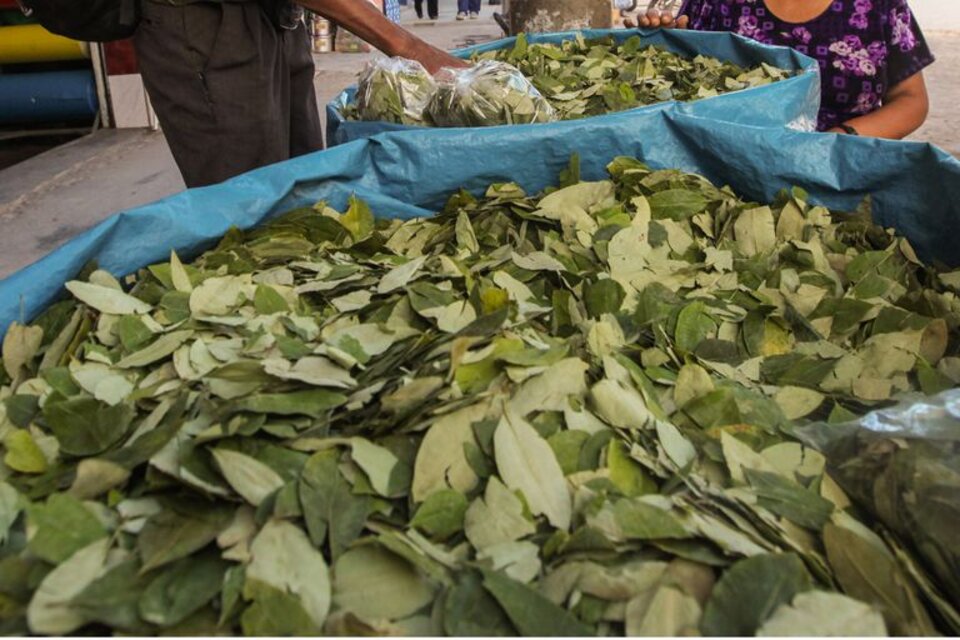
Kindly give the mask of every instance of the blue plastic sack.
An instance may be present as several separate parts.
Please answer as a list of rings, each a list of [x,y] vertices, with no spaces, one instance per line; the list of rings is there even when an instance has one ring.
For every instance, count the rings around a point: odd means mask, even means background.
[[[690,57],[701,54],[733,62],[744,67],[756,67],[762,62],[799,73],[794,77],[769,85],[686,103],[666,102],[617,113],[593,117],[614,126],[622,122],[624,116],[629,118],[649,111],[672,110],[717,120],[761,126],[786,126],[800,130],[811,131],[815,129],[820,105],[820,79],[818,62],[790,48],[768,46],[732,33],[696,32],[684,30],[631,30],[619,29],[575,31],[547,34],[531,34],[527,36],[529,43],[558,42],[571,39],[581,32],[587,39],[612,36],[620,43],[638,33],[644,38],[644,44],[657,46]],[[356,86],[347,89],[327,105],[327,140],[329,147],[387,132],[416,130],[424,128],[384,122],[363,122],[346,120],[342,114],[343,108],[355,102]],[[517,38],[510,38],[455,51],[455,55],[466,59],[475,54],[513,46]],[[533,127],[542,125],[512,125],[516,127]]]
[[[532,193],[554,184],[573,153],[580,153],[583,179],[602,179],[607,165],[617,155],[637,156],[654,166],[697,172],[720,184],[729,184],[743,197],[769,202],[781,188],[799,185],[810,192],[812,201],[834,208],[852,210],[866,194],[873,194],[877,220],[906,234],[924,259],[936,258],[953,265],[960,265],[960,162],[931,145],[730,124],[670,111],[636,113],[621,127],[612,127],[599,119],[517,128],[428,130],[385,134],[261,169],[216,186],[191,191],[111,217],[43,259],[0,282],[0,335],[12,321],[28,321],[64,293],[63,286],[91,259],[118,276],[166,259],[173,248],[186,260],[210,246],[232,226],[248,229],[276,214],[324,200],[341,209],[353,193],[369,202],[377,216],[404,218],[432,214],[462,185],[478,195],[494,182],[515,181]]]

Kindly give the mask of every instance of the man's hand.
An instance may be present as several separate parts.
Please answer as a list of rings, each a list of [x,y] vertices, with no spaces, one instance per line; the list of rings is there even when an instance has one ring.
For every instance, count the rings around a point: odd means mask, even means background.
[[[646,14],[639,16],[638,21],[628,17],[624,21],[624,26],[631,28],[639,27],[644,28],[675,28],[686,29],[689,23],[689,17],[685,15],[675,18],[672,12],[668,11],[662,11],[655,9],[651,9]]]
[[[470,66],[469,63],[421,40],[420,40],[399,54],[403,57],[420,62],[430,74],[436,74],[441,68],[465,68]]]
[[[468,64],[429,44],[399,26],[392,23],[372,4],[364,0],[295,0],[300,4],[337,23],[390,56],[398,56],[419,61],[431,73],[435,73],[444,67],[466,67]]]

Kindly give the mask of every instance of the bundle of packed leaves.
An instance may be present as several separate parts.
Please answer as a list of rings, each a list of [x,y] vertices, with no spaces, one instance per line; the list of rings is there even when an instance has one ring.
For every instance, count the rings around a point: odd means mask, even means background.
[[[378,58],[368,63],[361,74],[355,108],[361,120],[372,121],[382,121],[410,125],[422,125],[426,106],[438,88],[434,79],[419,62],[400,58]]]
[[[582,182],[574,162],[557,189],[531,196],[514,184],[493,184],[481,199],[459,192],[434,219],[379,222],[360,200],[342,214],[324,205],[292,212],[252,232],[234,231],[190,265],[173,256],[122,281],[95,269],[66,285],[73,298],[56,304],[29,326],[11,326],[3,343],[0,497],[0,628],[6,633],[65,634],[80,632],[155,634],[673,635],[857,635],[958,633],[960,618],[930,562],[849,499],[819,453],[789,435],[806,421],[846,421],[907,392],[936,392],[959,382],[957,276],[920,264],[907,241],[870,223],[869,214],[834,215],[795,189],[768,206],[746,202],[700,177],[617,158],[606,181]],[[933,484],[956,482],[945,467]]]
[[[556,120],[556,114],[551,106],[525,76],[511,65],[500,61],[487,60],[465,69],[444,69],[440,75],[437,90],[426,105],[425,120],[434,126],[443,127],[454,127],[465,126],[474,127],[551,122]]]
[[[576,119],[645,106],[667,101],[691,101],[773,83],[790,77],[790,72],[765,64],[749,69],[702,54],[691,59],[659,47],[643,45],[641,36],[634,36],[619,44],[611,37],[587,40],[581,35],[558,44],[548,43],[530,44],[522,33],[513,47],[479,54],[473,60],[481,65],[495,61],[512,65],[533,84],[529,90],[510,74],[480,75],[484,82],[472,83],[461,80],[459,93],[453,94],[454,83],[441,83],[427,118],[415,118],[436,126],[480,126]],[[369,74],[360,80],[362,94],[390,94],[392,103],[402,104],[404,94],[393,89],[394,83]],[[495,105],[493,109],[486,107],[471,117],[464,117],[459,110],[443,106],[452,102],[450,95],[460,95],[460,100]],[[364,120],[395,120],[349,106],[345,111],[345,117]],[[506,119],[502,113],[513,113],[516,103],[523,105],[518,118]],[[419,101],[405,110],[420,106]]]

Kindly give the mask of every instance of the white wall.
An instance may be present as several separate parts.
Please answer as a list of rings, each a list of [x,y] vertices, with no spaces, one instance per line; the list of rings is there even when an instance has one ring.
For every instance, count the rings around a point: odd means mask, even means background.
[[[937,30],[955,30],[960,31],[960,0],[909,0],[910,5],[923,28],[928,31]]]

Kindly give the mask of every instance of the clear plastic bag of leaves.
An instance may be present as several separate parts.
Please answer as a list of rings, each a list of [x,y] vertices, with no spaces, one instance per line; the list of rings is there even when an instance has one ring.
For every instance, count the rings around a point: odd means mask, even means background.
[[[495,61],[483,61],[472,67],[465,69],[444,69],[438,77],[439,86],[427,107],[427,115],[429,122],[438,127],[474,127],[552,122],[557,120],[555,110],[537,89],[518,69],[507,63]]]
[[[425,107],[436,90],[436,83],[431,75],[419,62],[397,57],[390,58],[382,57],[369,62],[361,74],[358,90],[356,106],[358,119],[366,121],[379,121],[410,125],[423,125]]]
[[[919,554],[928,572],[937,578],[939,585],[953,603],[960,602],[960,450],[960,389],[953,389],[932,397],[912,397],[893,407],[873,412],[853,421],[840,424],[817,423],[794,428],[795,435],[824,454],[832,476],[850,496]]]

